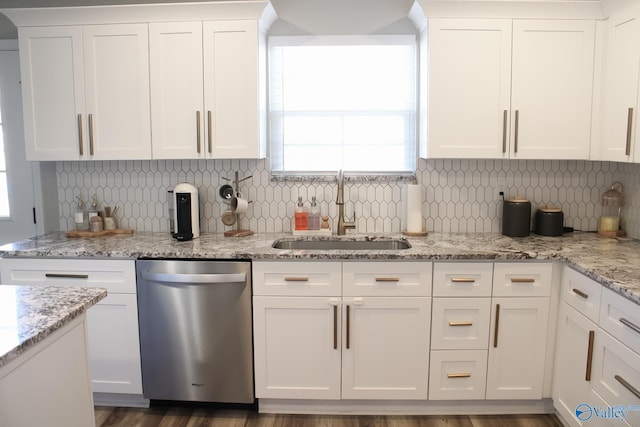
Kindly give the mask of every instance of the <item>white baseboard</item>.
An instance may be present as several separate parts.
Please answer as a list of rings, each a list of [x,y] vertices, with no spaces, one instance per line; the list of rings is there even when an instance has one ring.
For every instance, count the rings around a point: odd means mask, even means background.
[[[149,408],[150,399],[145,399],[142,395],[128,394],[102,393],[93,393],[94,405],[95,406],[130,407],[134,407]]]
[[[554,414],[555,410],[551,399],[534,400],[498,401],[368,401],[346,400],[296,400],[274,399],[259,399],[258,404],[259,413],[302,414],[363,415],[484,415],[507,414]]]

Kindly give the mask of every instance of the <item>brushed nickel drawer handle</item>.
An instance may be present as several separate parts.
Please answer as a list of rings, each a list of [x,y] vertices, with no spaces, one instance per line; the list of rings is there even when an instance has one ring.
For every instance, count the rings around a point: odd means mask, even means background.
[[[456,283],[475,283],[475,279],[473,278],[453,278],[452,277],[451,282]]]
[[[633,330],[634,332],[639,333],[640,333],[640,326],[639,326],[624,318],[620,318],[619,321],[626,326]]]
[[[59,278],[80,279],[88,279],[90,275],[86,274],[78,274],[56,273],[45,273],[45,277],[48,278]]]
[[[79,155],[82,156],[84,155],[84,149],[83,144],[84,146],[83,135],[83,129],[82,114],[78,114],[77,117],[78,129],[79,149]]]
[[[535,279],[531,278],[512,278],[510,279],[512,283],[534,283],[535,281]]]
[[[514,145],[514,153],[518,152],[519,132],[519,110],[515,110],[515,124]]]
[[[595,332],[592,330],[589,331],[588,346],[588,351],[586,365],[585,381],[591,381],[591,375],[593,358],[594,340]]]
[[[377,282],[398,282],[401,280],[398,278],[392,278],[376,277],[375,280]]]
[[[207,111],[207,116],[208,126],[207,131],[208,149],[208,153],[212,155],[212,113],[211,111]]]
[[[94,154],[94,125],[93,114],[88,114],[89,132],[89,141],[90,155],[93,156]]]
[[[471,377],[471,373],[449,373],[448,375],[447,373],[447,378],[467,378]]]
[[[573,287],[572,292],[581,297],[585,299],[588,299],[589,295],[582,291],[578,289],[574,288]]]
[[[350,349],[350,306],[346,304],[346,349]]]
[[[284,280],[288,282],[306,282],[309,280],[308,277],[285,277]]]
[[[338,344],[337,340],[338,330],[337,332],[338,322],[337,305],[333,305],[333,350],[337,349]]]
[[[633,108],[629,108],[628,111],[627,125],[626,144],[625,151],[625,155],[629,156],[631,153],[631,148],[632,130],[633,112]]]
[[[472,326],[473,324],[473,322],[465,322],[457,321],[459,322],[453,321],[449,322],[448,321],[449,326],[455,327],[462,326]]]
[[[622,377],[619,375],[615,375],[614,378],[636,397],[640,399],[640,391],[637,389]]]

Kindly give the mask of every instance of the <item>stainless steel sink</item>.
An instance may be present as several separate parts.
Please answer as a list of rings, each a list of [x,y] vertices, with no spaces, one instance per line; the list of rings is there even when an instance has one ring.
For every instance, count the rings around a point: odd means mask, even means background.
[[[408,241],[400,239],[378,240],[333,240],[329,239],[315,240],[293,240],[281,239],[274,242],[272,247],[277,249],[294,250],[403,250],[412,248]]]

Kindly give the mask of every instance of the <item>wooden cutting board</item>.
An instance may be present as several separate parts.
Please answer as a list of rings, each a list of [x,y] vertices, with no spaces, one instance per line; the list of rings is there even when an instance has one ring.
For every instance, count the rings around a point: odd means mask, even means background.
[[[66,236],[71,238],[84,237],[97,237],[108,236],[118,234],[133,234],[135,230],[131,229],[116,229],[112,230],[105,230],[96,232],[75,230],[67,231]]]

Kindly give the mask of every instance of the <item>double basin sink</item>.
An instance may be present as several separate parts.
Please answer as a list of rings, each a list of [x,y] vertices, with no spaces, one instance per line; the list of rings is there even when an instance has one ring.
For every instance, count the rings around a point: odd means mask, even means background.
[[[276,249],[289,250],[320,250],[324,251],[339,250],[403,250],[411,248],[409,242],[403,239],[344,240],[338,239],[322,239],[312,240],[290,239],[279,239],[273,242],[272,247]]]

